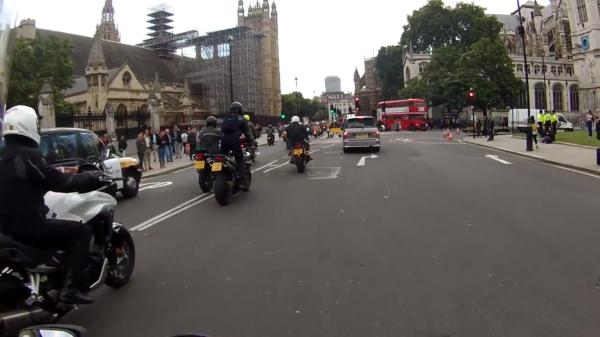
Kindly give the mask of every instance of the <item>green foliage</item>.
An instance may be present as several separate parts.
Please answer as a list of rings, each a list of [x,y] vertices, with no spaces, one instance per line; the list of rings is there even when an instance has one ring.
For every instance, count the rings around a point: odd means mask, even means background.
[[[429,92],[427,84],[422,78],[416,78],[409,81],[405,87],[399,90],[398,95],[400,99],[419,98],[424,98],[429,99]]]
[[[497,38],[502,28],[502,24],[493,16],[486,16],[483,8],[474,4],[458,3],[454,8],[444,6],[443,0],[430,0],[427,4],[408,17],[408,25],[404,27],[404,31],[401,38],[401,45],[407,49],[412,45],[413,51],[417,53],[429,53],[438,48],[445,47],[457,47],[465,49],[482,38]]]
[[[379,51],[377,56],[375,65],[382,88],[382,95],[384,100],[390,100],[396,98],[398,92],[403,86],[403,48],[399,45],[395,46],[382,47]]]
[[[53,88],[56,111],[65,111],[60,109],[68,109],[73,107],[64,102],[61,91],[71,87],[73,83],[72,78],[73,71],[72,52],[72,47],[68,41],[58,39],[54,37],[42,38],[38,36],[35,40],[17,39],[13,58],[12,58],[10,83],[7,101],[8,106],[25,105],[37,108],[38,95],[44,81],[48,81]]]
[[[298,115],[296,116],[310,117],[314,116],[318,111],[328,109],[317,99],[308,99],[303,97],[302,93],[296,92],[291,93],[282,95],[282,111],[286,116],[287,120],[293,116]]]

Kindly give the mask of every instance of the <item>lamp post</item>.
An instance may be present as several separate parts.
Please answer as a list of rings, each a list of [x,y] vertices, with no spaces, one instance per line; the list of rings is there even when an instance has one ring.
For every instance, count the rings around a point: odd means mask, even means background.
[[[233,83],[232,64],[232,47],[234,39],[235,38],[231,35],[228,36],[229,56],[229,64],[230,92],[230,98],[232,104],[234,102]]]
[[[543,107],[546,112],[548,108],[547,100],[548,96],[547,92],[546,77],[547,67],[545,63],[545,53],[546,52],[542,53],[542,69],[543,79],[544,91],[542,99],[543,99]]]
[[[299,117],[301,117],[300,114],[301,116],[299,109],[299,101],[298,84],[298,80],[297,75],[294,80],[295,80],[296,92],[296,112]]]
[[[521,36],[523,51],[524,64],[526,87],[526,95],[527,113],[528,123],[531,115],[530,96],[529,81],[529,77],[526,48],[525,43],[525,29],[523,25],[524,21],[522,16],[520,2],[521,1],[517,0],[518,10],[520,25],[518,29]],[[529,125],[527,129],[526,146],[526,151],[533,151],[533,144],[532,131]]]

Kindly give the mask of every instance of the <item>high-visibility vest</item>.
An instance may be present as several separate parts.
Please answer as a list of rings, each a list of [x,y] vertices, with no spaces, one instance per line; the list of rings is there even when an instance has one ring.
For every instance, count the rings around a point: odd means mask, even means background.
[[[540,116],[539,114],[538,121],[538,122],[542,122],[540,123],[544,124],[546,119],[546,115],[545,114],[541,114]]]
[[[556,114],[552,114],[550,117],[550,119],[552,123],[557,122],[558,122],[558,119]]]

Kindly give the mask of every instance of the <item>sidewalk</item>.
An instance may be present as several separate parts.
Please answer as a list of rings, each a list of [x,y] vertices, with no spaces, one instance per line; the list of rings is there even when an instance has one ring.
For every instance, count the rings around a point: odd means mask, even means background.
[[[190,167],[194,165],[194,161],[190,161],[189,156],[178,159],[173,158],[173,162],[167,162],[165,168],[159,169],[159,165],[158,161],[151,163],[154,170],[143,172],[142,178],[147,178],[159,176]],[[129,140],[128,145],[127,156],[134,158],[139,159],[136,152],[136,147],[135,140]],[[267,144],[267,137],[265,133],[258,140],[258,145],[263,146]],[[275,137],[275,142],[278,142],[279,140],[278,134],[276,132]]]
[[[570,145],[556,144],[539,144],[539,149],[532,152],[525,151],[525,139],[512,137],[511,135],[496,136],[494,141],[488,143],[485,137],[477,139],[470,138],[466,136],[463,138],[463,142],[491,148],[523,156],[529,157],[553,164],[588,172],[593,174],[600,175],[600,167],[596,163],[596,150],[592,148],[581,147]]]

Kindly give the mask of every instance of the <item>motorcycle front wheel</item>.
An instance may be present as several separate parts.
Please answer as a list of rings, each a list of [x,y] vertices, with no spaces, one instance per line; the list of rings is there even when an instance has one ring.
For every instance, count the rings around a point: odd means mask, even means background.
[[[111,250],[108,257],[109,261],[108,270],[108,274],[106,280],[106,285],[116,289],[121,287],[128,283],[134,270],[135,262],[135,249],[134,242],[128,230],[122,227],[119,231],[113,234]]]
[[[215,198],[219,205],[224,206],[228,205],[230,203],[232,194],[231,189],[227,180],[226,175],[221,173],[216,175],[214,185]]]

